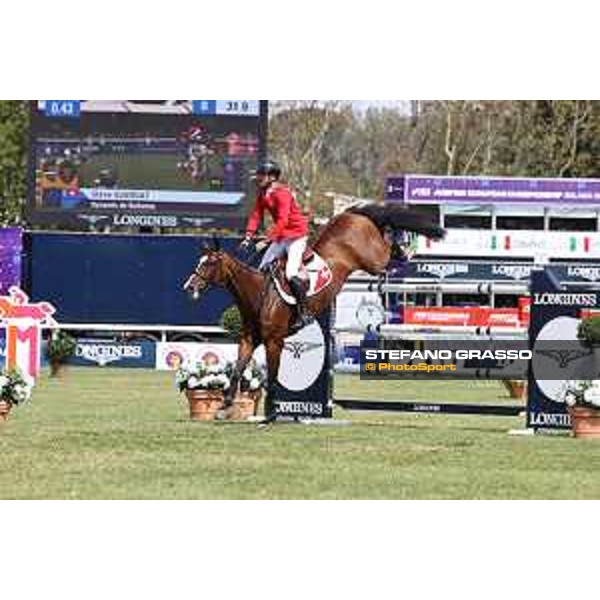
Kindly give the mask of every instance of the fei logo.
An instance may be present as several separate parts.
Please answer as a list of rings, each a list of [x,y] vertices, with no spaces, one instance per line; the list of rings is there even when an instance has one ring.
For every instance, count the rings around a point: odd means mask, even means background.
[[[7,369],[18,367],[28,379],[34,379],[39,375],[41,358],[41,327],[52,327],[57,325],[52,316],[55,312],[55,308],[48,302],[34,303],[29,303],[29,297],[19,288],[13,285],[9,290],[9,296],[0,296],[0,325],[3,325],[6,331],[6,359],[5,364]]]

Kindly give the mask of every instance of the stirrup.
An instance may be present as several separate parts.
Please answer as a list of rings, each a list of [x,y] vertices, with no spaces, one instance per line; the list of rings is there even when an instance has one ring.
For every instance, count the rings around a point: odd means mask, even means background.
[[[294,334],[313,323],[316,319],[308,313],[301,313],[296,316],[294,321],[289,325],[290,333]]]

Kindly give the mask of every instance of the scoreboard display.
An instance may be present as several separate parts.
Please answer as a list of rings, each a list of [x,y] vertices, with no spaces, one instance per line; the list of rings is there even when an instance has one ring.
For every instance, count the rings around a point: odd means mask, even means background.
[[[267,102],[251,100],[108,100],[96,101],[74,100],[41,100],[32,102],[30,178],[26,218],[30,225],[64,226],[73,229],[108,231],[129,228],[165,228],[240,229],[253,202],[255,190],[251,175],[266,148]]]

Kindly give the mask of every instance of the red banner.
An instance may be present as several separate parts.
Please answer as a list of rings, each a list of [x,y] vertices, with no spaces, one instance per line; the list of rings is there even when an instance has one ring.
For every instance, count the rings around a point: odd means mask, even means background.
[[[520,318],[526,314],[525,307],[498,309],[483,307],[406,307],[403,311],[403,324],[449,326],[509,326],[520,327],[528,322]]]

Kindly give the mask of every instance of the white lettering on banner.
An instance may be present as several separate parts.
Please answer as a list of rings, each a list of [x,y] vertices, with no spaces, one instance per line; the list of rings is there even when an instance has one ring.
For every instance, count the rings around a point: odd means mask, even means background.
[[[548,305],[571,306],[581,305],[582,306],[596,306],[597,302],[597,295],[592,293],[588,294],[549,293],[535,293],[533,297],[533,305]]]
[[[118,215],[113,215],[113,225],[138,226],[176,227],[178,223],[177,217],[165,215],[133,215],[122,214]]]
[[[143,354],[142,346],[118,345],[94,344],[78,343],[76,350],[76,357],[82,358],[96,363],[102,366],[119,360],[123,358],[141,358]]]
[[[571,425],[569,414],[557,413],[545,413],[541,412],[535,413],[531,413],[531,426],[563,426],[567,427]]]
[[[600,277],[600,268],[598,267],[568,266],[568,276],[576,276],[581,277],[590,281],[597,281]]]
[[[427,273],[442,278],[458,274],[469,274],[469,265],[465,264],[455,264],[433,263],[422,263],[417,265],[417,273]]]
[[[101,200],[124,201],[146,201],[151,200],[152,193],[150,191],[142,190],[109,190],[94,188],[90,188],[87,192],[91,200]]]
[[[492,275],[503,275],[511,278],[517,280],[519,280],[530,277],[532,269],[532,266],[526,265],[492,265]]]
[[[292,414],[300,414],[323,415],[323,405],[319,403],[292,401],[287,402],[285,401],[279,401],[281,402],[276,402],[277,412]]]

